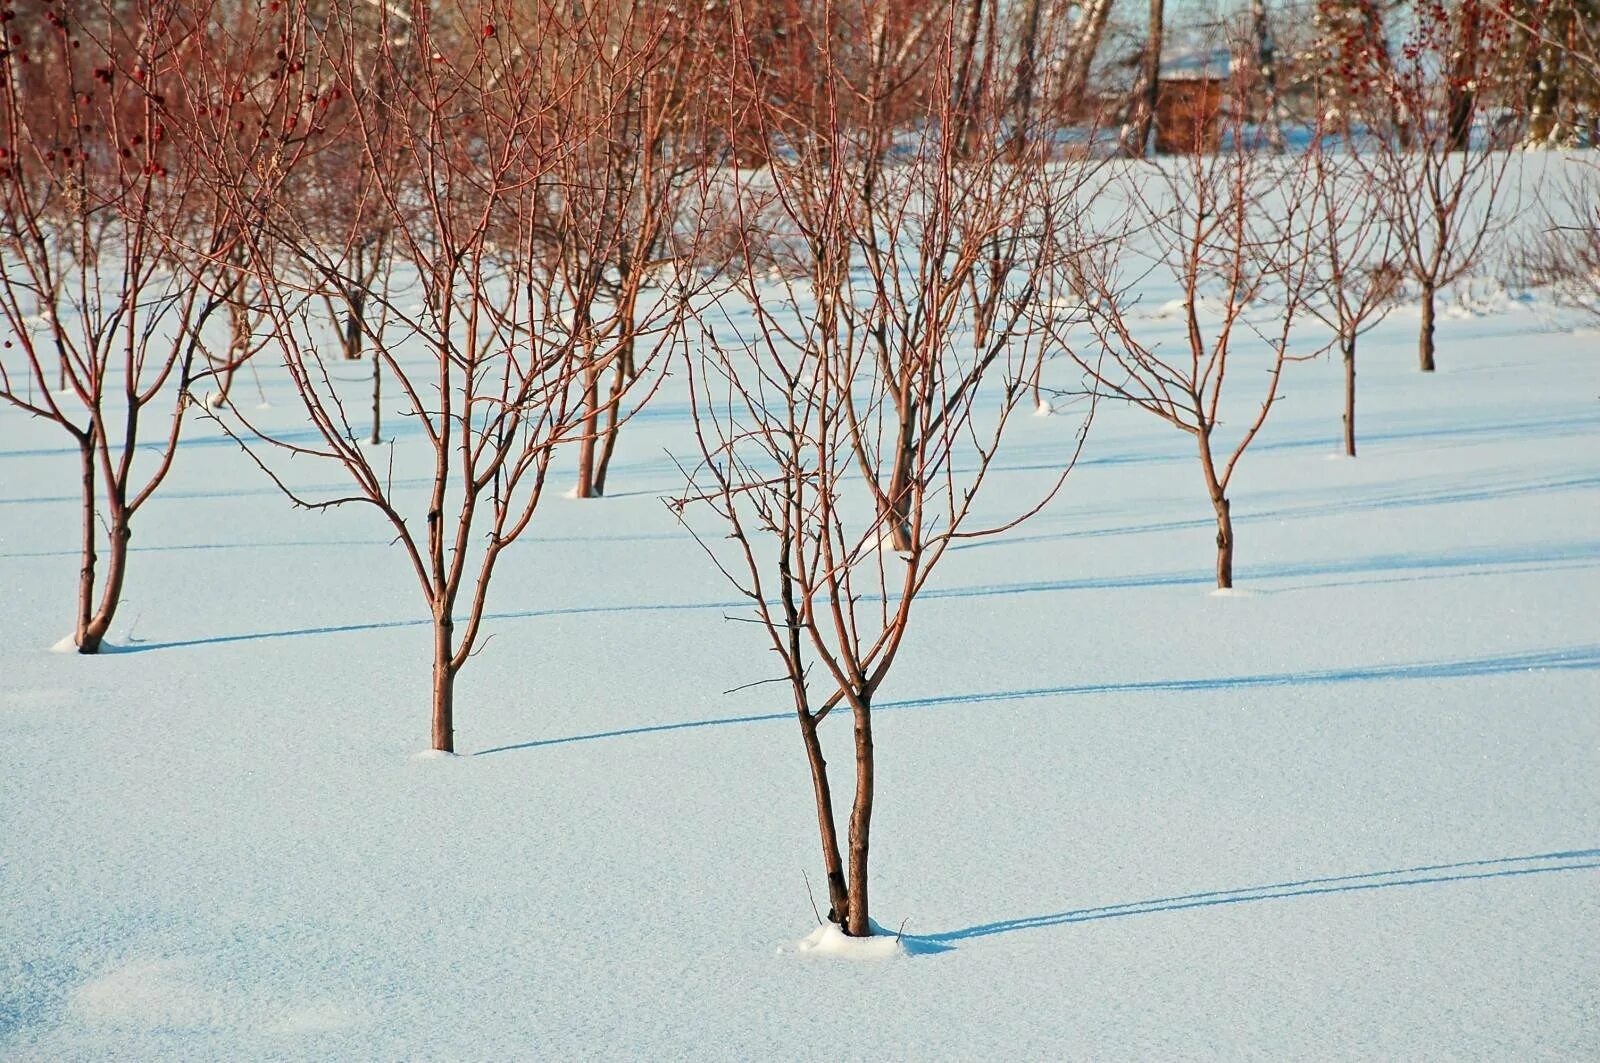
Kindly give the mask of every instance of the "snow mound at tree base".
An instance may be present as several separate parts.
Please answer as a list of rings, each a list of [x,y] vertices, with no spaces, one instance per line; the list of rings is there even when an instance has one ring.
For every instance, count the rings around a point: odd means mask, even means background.
[[[886,930],[874,921],[869,921],[871,933],[865,937],[853,937],[846,935],[838,925],[830,922],[823,923],[795,946],[795,951],[804,954],[855,960],[875,960],[907,955],[908,951],[903,941],[898,935]]]
[[[78,654],[79,650],[74,633],[69,633],[49,646],[49,652],[59,654]],[[124,647],[120,644],[103,639],[97,654],[108,655],[122,651]]]

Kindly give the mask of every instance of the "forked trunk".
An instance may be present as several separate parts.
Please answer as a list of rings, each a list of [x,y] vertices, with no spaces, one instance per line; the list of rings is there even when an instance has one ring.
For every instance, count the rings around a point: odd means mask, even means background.
[[[456,672],[452,665],[453,621],[448,613],[441,615],[436,612],[434,623],[435,643],[432,696],[432,750],[454,753],[453,724],[453,685]]]
[[[620,408],[622,396],[629,379],[634,373],[634,339],[630,336],[624,341],[612,379],[610,395],[607,402],[603,427],[600,431],[601,441],[592,476],[594,496],[604,497],[609,465],[614,453],[619,432]]]
[[[809,766],[811,772],[828,893],[829,907],[827,918],[834,923],[844,924],[849,904],[849,894],[842,863],[826,765],[817,731],[818,724],[802,704],[797,706]]]
[[[1435,372],[1435,309],[1436,293],[1432,284],[1424,284],[1422,288],[1421,323],[1419,337],[1419,360],[1420,370],[1424,372]]]
[[[253,324],[248,307],[238,301],[231,301],[228,306],[230,340],[227,358],[216,377],[217,389],[211,401],[214,406],[221,406],[230,394],[232,381],[237,370],[250,355],[253,341]]]
[[[856,788],[849,825],[849,884],[847,916],[843,929],[850,936],[864,937],[870,935],[868,876],[870,824],[874,797],[874,755],[869,704],[864,697],[859,704],[853,707],[856,772]]]
[[[94,654],[100,652],[120,601],[125,576],[128,547],[131,531],[126,514],[119,509],[111,516],[107,545],[107,562],[105,583],[98,608],[88,619],[78,644],[80,654]]]
[[[1355,356],[1356,350],[1356,338],[1350,337],[1343,342],[1342,351],[1344,370],[1344,408],[1343,421],[1345,454],[1349,457],[1356,457],[1355,414],[1356,378]]]

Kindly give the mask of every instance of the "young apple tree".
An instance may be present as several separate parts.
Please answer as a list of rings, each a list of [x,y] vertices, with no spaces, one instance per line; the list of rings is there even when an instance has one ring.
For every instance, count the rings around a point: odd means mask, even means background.
[[[1600,322],[1600,166],[1581,156],[1554,161],[1541,186],[1541,207],[1535,230],[1526,234],[1514,252],[1515,271],[1521,284],[1548,287],[1558,303]]]
[[[1382,321],[1393,306],[1402,277],[1396,262],[1395,233],[1378,207],[1374,189],[1365,170],[1346,155],[1333,155],[1318,139],[1309,150],[1312,173],[1308,190],[1313,197],[1310,222],[1313,228],[1311,295],[1305,304],[1307,311],[1335,331],[1344,371],[1343,442],[1345,455],[1356,457],[1356,353],[1359,338]]]
[[[571,56],[586,65],[576,82],[571,104],[597,131],[557,159],[556,168],[571,218],[546,232],[565,287],[594,293],[583,304],[587,315],[578,323],[586,355],[583,386],[584,424],[577,442],[578,480],[574,494],[578,498],[602,497],[625,413],[623,399],[631,390],[637,399],[648,397],[652,389],[636,386],[641,368],[634,356],[640,301],[661,276],[672,276],[684,237],[677,226],[690,212],[689,201],[705,158],[703,94],[713,54],[708,46],[712,9],[671,3],[663,0],[603,5],[580,28]]]
[[[325,55],[321,93],[348,101],[321,136],[354,146],[374,190],[332,240],[324,217],[312,224],[288,198],[247,224],[299,266],[257,278],[269,289],[275,339],[317,441],[275,435],[235,406],[222,421],[281,490],[303,508],[369,505],[385,518],[418,581],[433,629],[430,742],[435,750],[455,750],[455,681],[478,646],[492,577],[506,549],[527,530],[545,494],[553,454],[584,431],[586,373],[607,370],[624,354],[621,330],[597,338],[589,327],[603,299],[593,284],[574,284],[549,252],[548,232],[570,227],[592,240],[614,239],[576,207],[588,192],[565,184],[562,160],[609,133],[612,114],[575,103],[602,56],[582,46],[588,22],[604,12],[494,0],[386,5],[376,12],[362,0],[335,0],[317,20]],[[300,310],[309,300],[356,290],[367,282],[356,246],[375,229],[388,230],[405,284],[371,291],[359,324],[370,357],[380,360],[411,428],[387,453],[361,446],[329,360],[343,361],[345,347],[320,318]],[[665,285],[635,307],[634,356],[647,363],[674,335],[684,307],[681,291]],[[321,459],[344,471],[350,489],[333,497],[311,497],[287,475],[281,456]],[[411,492],[392,475],[395,466],[420,472],[426,489]],[[619,77],[639,77],[643,61],[606,56]]]
[[[186,73],[204,54],[211,63],[259,69],[264,113],[280,132],[299,123],[298,78],[271,56],[275,30],[264,19],[237,26],[223,3],[150,0],[63,5],[6,0],[7,43],[0,47],[0,322],[6,329],[0,356],[0,398],[25,413],[54,422],[75,441],[80,460],[82,551],[73,642],[84,655],[100,651],[122,597],[134,520],[172,468],[185,415],[186,399],[208,323],[236,289],[226,264],[244,235],[207,182],[190,134],[212,101],[192,91]],[[248,167],[263,156],[254,136],[235,139],[231,151]],[[255,203],[273,193],[270,178],[240,193]]]
[[[1134,208],[1128,244],[1108,245],[1068,261],[1080,307],[1051,326],[1085,375],[1088,392],[1123,401],[1150,413],[1194,438],[1204,486],[1216,518],[1216,582],[1219,590],[1233,587],[1235,536],[1229,488],[1240,461],[1279,400],[1283,372],[1288,363],[1317,356],[1324,347],[1290,351],[1294,324],[1302,317],[1315,268],[1308,157],[1271,156],[1248,151],[1235,136],[1234,147],[1211,155],[1190,154],[1128,167],[1124,184]],[[1153,337],[1132,312],[1131,288],[1156,276],[1177,283],[1181,338],[1170,346]],[[1131,269],[1127,260],[1137,238],[1154,264]],[[1069,333],[1076,326],[1087,326],[1093,342],[1074,347]],[[1235,393],[1250,388],[1254,397],[1241,402]]]
[[[877,784],[872,709],[908,636],[915,601],[952,543],[1009,527],[1032,511],[1026,504],[1000,518],[974,507],[1046,338],[1028,310],[1043,299],[1074,231],[1079,164],[1049,164],[1043,138],[1002,136],[997,106],[970,108],[968,120],[988,123],[963,145],[952,108],[957,26],[944,26],[946,48],[925,72],[935,83],[927,110],[900,129],[865,118],[849,124],[824,100],[831,122],[798,129],[757,75],[743,90],[771,144],[803,144],[801,151],[773,152],[769,169],[716,175],[745,246],[731,268],[734,293],[701,317],[706,337],[698,356],[685,357],[699,451],[674,506],[724,575],[746,598],[792,698],[812,783],[831,921],[852,937],[871,934],[868,871]],[[851,715],[854,783],[842,848],[821,726],[836,708]],[[819,65],[830,93],[873,99],[830,62],[828,43],[819,41]],[[864,42],[871,51],[897,49],[868,3],[862,20],[886,35]],[[775,252],[752,235],[764,229],[781,245]],[[892,160],[890,131],[906,135]],[[716,536],[690,518],[705,512]],[[981,342],[973,326],[980,316],[988,320]],[[1048,498],[1060,479],[1039,489]]]
[[[1378,193],[1382,210],[1395,234],[1399,261],[1408,279],[1417,285],[1421,314],[1418,344],[1419,370],[1432,373],[1436,366],[1435,325],[1438,292],[1468,276],[1477,267],[1514,206],[1501,202],[1513,154],[1471,142],[1479,79],[1485,76],[1487,56],[1509,31],[1511,23],[1497,6],[1469,0],[1453,20],[1441,5],[1427,6],[1397,60],[1365,88],[1395,100],[1405,116],[1403,138],[1380,130],[1360,140],[1354,157],[1365,166]],[[1484,38],[1464,47],[1460,39],[1469,21]]]

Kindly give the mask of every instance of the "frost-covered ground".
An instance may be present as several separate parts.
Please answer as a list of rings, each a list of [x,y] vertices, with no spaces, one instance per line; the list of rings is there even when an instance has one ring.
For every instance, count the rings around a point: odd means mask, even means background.
[[[1068,489],[1034,522],[951,555],[918,614],[879,713],[873,914],[906,935],[900,955],[861,962],[800,946],[815,925],[802,871],[818,884],[815,825],[797,731],[779,687],[720,693],[771,673],[753,628],[723,619],[735,600],[657,499],[680,485],[667,452],[690,453],[688,408],[673,384],[626,433],[606,501],[551,500],[496,581],[490,644],[462,675],[457,708],[461,758],[417,758],[426,740],[429,632],[411,571],[371,512],[296,513],[212,426],[197,418],[169,484],[140,517],[124,607],[110,638],[125,650],[92,660],[48,650],[70,627],[77,503],[68,441],[4,409],[0,422],[0,1057],[25,1059],[488,1058],[1466,1057],[1594,1059],[1600,1047],[1600,334],[1548,331],[1546,315],[1512,301],[1492,315],[1441,321],[1439,374],[1414,371],[1415,311],[1400,311],[1363,345],[1360,459],[1336,459],[1340,372],[1329,360],[1292,367],[1284,399],[1235,481],[1240,594],[1211,594],[1212,525],[1189,439],[1132,410],[1104,409]],[[1074,419],[1022,417],[984,502],[1006,513],[1046,482],[1070,448]],[[278,373],[262,372],[271,423],[296,421]],[[300,464],[297,482],[337,484],[333,470]]]

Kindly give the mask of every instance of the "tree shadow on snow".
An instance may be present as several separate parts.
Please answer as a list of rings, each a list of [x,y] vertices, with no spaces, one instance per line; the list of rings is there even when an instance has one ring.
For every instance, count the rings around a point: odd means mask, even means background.
[[[1041,929],[1069,924],[1198,908],[1342,893],[1533,875],[1539,874],[1600,869],[1600,849],[1579,850],[1421,866],[1351,875],[1314,878],[1226,890],[1201,892],[1112,905],[1082,908],[984,923],[955,930],[917,936],[922,943],[949,947],[947,943],[1025,930]]]
[[[1465,483],[1421,490],[1379,490],[1365,497],[1345,497],[1332,502],[1311,502],[1235,512],[1236,523],[1295,520],[1325,516],[1342,516],[1355,511],[1403,509],[1494,500],[1578,490],[1591,490],[1600,485],[1600,475],[1574,474],[1487,485]],[[1113,537],[1214,527],[1214,517],[1199,517],[1091,528],[1082,528],[1022,535],[1002,535],[957,543],[950,549],[966,551],[1029,544]]]
[[[1457,446],[1529,439],[1545,440],[1592,433],[1600,426],[1600,417],[1586,408],[1573,414],[1469,424],[1426,422],[1363,431],[1360,442],[1369,449],[1379,445],[1424,440],[1432,447]],[[1193,462],[1191,449],[1169,445],[1109,453],[1091,452],[1078,460],[1078,468]],[[1013,448],[1009,457],[991,466],[998,472],[1040,472],[1059,471],[1063,455],[1071,451],[1060,444],[1029,449]],[[1287,425],[1281,437],[1261,440],[1252,445],[1252,452],[1308,450],[1336,452],[1337,439],[1314,427],[1291,435]],[[1050,455],[1043,460],[1029,455],[1036,453]]]
[[[937,708],[946,706],[1085,695],[1151,692],[1178,692],[1417,679],[1462,678],[1541,671],[1600,671],[1600,644],[1477,658],[1200,678],[1139,680],[942,695],[877,703],[874,708],[879,711]],[[481,755],[664,732],[793,719],[793,711],[653,724],[510,744],[479,751]]]
[[[1393,578],[1404,581],[1444,578],[1455,573],[1492,574],[1513,568],[1521,574],[1590,566],[1600,561],[1600,540],[1450,551],[1430,551],[1247,566],[1240,569],[1240,580],[1301,579],[1322,576],[1347,577],[1379,576],[1392,572],[1416,573]],[[1215,577],[1211,570],[1195,570],[956,587],[934,587],[921,592],[921,601],[1082,591],[1213,585]],[[129,642],[126,652],[143,652],[308,636],[356,633],[427,626],[432,620],[417,618],[230,634],[162,641]],[[749,601],[716,601],[589,605],[487,613],[483,620],[493,622],[595,614],[618,614],[687,611],[730,611],[748,607]],[[1338,582],[1301,585],[1274,589],[1301,589],[1342,585]],[[1389,582],[1367,578],[1362,583]]]

